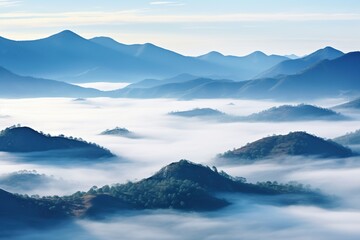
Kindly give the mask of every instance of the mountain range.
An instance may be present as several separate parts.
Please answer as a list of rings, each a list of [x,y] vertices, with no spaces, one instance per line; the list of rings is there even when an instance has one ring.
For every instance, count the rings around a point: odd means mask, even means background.
[[[184,99],[215,98],[232,98],[255,99],[297,100],[305,100],[311,98],[337,97],[345,95],[359,95],[360,85],[360,52],[352,52],[332,60],[325,60],[313,66],[298,74],[285,76],[282,75],[276,78],[271,78],[257,79],[239,82],[228,80],[217,80],[206,78],[200,78],[184,82],[170,83],[148,88],[139,88],[123,89],[113,92],[114,96],[123,97],[150,98],[166,98],[170,97]]]
[[[126,45],[107,37],[98,37],[90,39],[86,39],[71,31],[66,30],[46,38],[26,41],[16,41],[0,37],[0,60],[0,66],[21,75],[52,79],[70,82],[133,82],[148,78],[159,78],[170,77],[185,73],[202,76],[217,76],[221,78],[229,76],[235,79],[245,80],[278,63],[289,58],[278,56],[268,56],[260,52],[256,52],[242,58],[222,57],[215,62],[211,53],[207,56],[195,57],[185,56],[149,43],[143,44]],[[244,69],[252,73],[246,73]]]
[[[360,73],[360,52],[353,52],[345,54],[340,51],[330,47],[318,50],[302,58],[292,59],[277,55],[267,55],[258,51],[244,57],[230,56],[225,56],[217,52],[213,52],[197,57],[184,56],[175,52],[148,43],[142,44],[126,45],[106,37],[98,37],[90,39],[86,39],[73,32],[67,30],[43,39],[27,41],[14,41],[0,37],[0,73],[1,97],[97,97],[168,98],[192,99],[203,98],[233,98],[256,99],[297,100],[301,99],[359,95]],[[123,89],[106,92],[83,88],[62,82],[45,79],[53,79],[68,82],[90,82],[95,81],[136,82]]]

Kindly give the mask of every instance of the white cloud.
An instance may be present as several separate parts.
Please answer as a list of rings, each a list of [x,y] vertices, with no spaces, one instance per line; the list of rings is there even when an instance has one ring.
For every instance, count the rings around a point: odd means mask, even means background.
[[[84,103],[59,98],[55,99],[14,99],[0,99],[0,108],[3,113],[12,116],[0,121],[0,129],[19,122],[54,135],[61,134],[77,136],[110,148],[116,154],[126,157],[129,161],[117,161],[110,164],[102,163],[95,165],[65,167],[20,163],[8,154],[0,154],[0,173],[7,173],[23,169],[35,169],[40,173],[62,178],[66,181],[49,189],[45,188],[27,194],[69,194],[79,190],[87,190],[93,185],[102,185],[147,177],[169,162],[185,158],[197,162],[210,163],[211,158],[218,153],[234,147],[239,147],[249,142],[273,133],[286,133],[293,130],[305,130],[323,137],[334,137],[358,128],[360,119],[348,123],[334,122],[256,123],[236,123],[222,124],[190,119],[183,119],[166,116],[167,112],[174,110],[184,110],[196,107],[212,107],[228,113],[244,115],[262,110],[271,106],[282,104],[278,102],[220,99],[211,100],[177,101],[166,99],[113,99],[103,98],[89,99]],[[39,232],[24,234],[15,239],[65,239],[116,239],[119,235],[124,239],[254,239],[292,239],[296,240],[309,239],[331,240],[342,239],[359,239],[360,209],[359,193],[360,165],[357,158],[342,165],[332,160],[319,162],[305,161],[300,159],[290,159],[288,164],[267,163],[233,167],[221,168],[234,175],[247,177],[251,181],[277,180],[283,182],[294,180],[320,188],[326,192],[340,197],[343,206],[332,209],[324,209],[307,206],[295,206],[291,207],[263,205],[263,202],[250,201],[243,196],[235,198],[234,205],[220,211],[209,213],[182,213],[170,211],[142,211],[135,214],[126,213],[107,221],[80,220],[75,226],[64,225],[52,231],[43,229]],[[98,135],[102,130],[116,126],[125,127],[147,138],[137,140],[124,138]],[[335,105],[340,102],[332,101],[322,101],[322,106]],[[229,106],[228,102],[234,102],[235,106]]]
[[[5,0],[0,0],[0,7],[7,7],[18,6],[22,1]]]
[[[150,2],[150,5],[165,5],[174,3],[175,2],[161,1],[153,1],[155,2]]]
[[[70,25],[72,26],[95,25],[108,25],[132,23],[192,23],[247,22],[287,21],[339,21],[360,20],[360,14],[356,13],[339,14],[311,13],[298,13],[294,14],[290,13],[266,14],[257,13],[208,15],[157,15],[149,14],[143,10],[134,10],[130,11],[125,11],[103,12],[98,11],[90,12],[71,12],[49,13],[14,12],[1,14],[0,19],[0,25],[9,28],[14,26],[45,27],[58,27]]]
[[[186,4],[180,2],[164,1],[154,1],[149,3],[151,4],[149,5],[161,5],[176,6],[182,6]]]

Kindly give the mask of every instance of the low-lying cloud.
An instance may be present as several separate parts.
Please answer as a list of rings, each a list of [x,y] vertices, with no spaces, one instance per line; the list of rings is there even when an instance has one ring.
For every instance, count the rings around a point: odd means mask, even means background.
[[[80,137],[108,148],[119,157],[112,161],[90,164],[59,165],[27,162],[13,154],[0,153],[0,175],[25,169],[52,176],[60,181],[44,188],[31,190],[26,194],[55,195],[71,194],[79,190],[87,191],[93,185],[101,186],[114,183],[138,180],[150,176],[165,165],[184,158],[195,162],[212,165],[217,154],[273,134],[286,134],[291,131],[306,131],[325,138],[332,138],[357,129],[359,125],[359,117],[356,113],[352,115],[356,120],[345,123],[320,121],[280,123],[219,123],[168,116],[167,112],[192,109],[198,107],[210,107],[230,114],[245,115],[283,104],[263,101],[225,100],[210,100],[178,101],[166,99],[114,99],[100,98],[81,101],[60,98],[56,99],[0,100],[1,113],[12,116],[0,120],[0,129],[19,123],[50,134]],[[338,196],[341,204],[334,208],[322,208],[311,206],[277,206],[265,204],[260,201],[250,202],[241,198],[226,209],[211,213],[183,213],[171,211],[143,211],[135,213],[120,214],[104,221],[80,220],[75,223],[53,230],[27,233],[26,238],[19,235],[15,239],[57,239],[63,239],[67,237],[79,239],[112,239],[120,236],[124,239],[296,239],[359,239],[360,235],[357,226],[360,222],[360,189],[359,178],[360,170],[359,157],[344,160],[332,159],[320,161],[308,158],[291,158],[284,162],[269,161],[256,164],[240,166],[221,166],[218,170],[224,170],[232,175],[245,177],[251,182],[271,180],[280,182],[297,181],[321,189],[324,193]],[[99,135],[103,131],[117,126],[126,128],[144,137],[139,139]],[[322,101],[320,105],[326,107],[334,105],[342,100]]]

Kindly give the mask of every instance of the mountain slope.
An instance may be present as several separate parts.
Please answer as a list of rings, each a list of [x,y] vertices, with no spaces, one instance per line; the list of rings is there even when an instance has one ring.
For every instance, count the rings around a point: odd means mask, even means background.
[[[346,135],[340,136],[338,137],[333,139],[333,141],[339,143],[339,144],[348,145],[355,145],[360,144],[360,130],[357,130],[357,131],[345,134]]]
[[[208,63],[195,58],[184,56],[175,52],[159,47],[150,43],[142,44],[127,45],[119,43],[110,38],[98,37],[89,40],[91,41],[121,53],[127,54],[136,58],[139,59],[158,64],[160,66],[162,66],[164,70],[175,72],[179,74],[184,73],[197,74],[201,75],[206,73],[213,74],[217,72],[213,72],[208,68],[214,68],[220,70],[226,70],[227,68],[220,67],[215,63]]]
[[[269,90],[270,95],[280,95],[286,98],[286,95],[290,92],[294,98],[302,98],[338,96],[345,93],[357,94],[360,90],[360,52],[353,52],[332,60],[326,60],[298,75],[294,75],[279,79],[275,85],[271,88]]]
[[[0,151],[14,153],[22,153],[43,152],[47,155],[51,156],[51,151],[60,151],[60,156],[72,156],[84,158],[106,158],[115,156],[110,151],[95,144],[92,144],[81,140],[68,138],[63,136],[53,137],[36,131],[27,127],[10,127],[0,132]]]
[[[260,74],[255,78],[271,78],[276,77],[280,75],[293,75],[299,73],[316,64],[324,60],[331,60],[335,59],[344,55],[344,53],[331,47],[327,47],[319,50],[311,54],[302,58],[284,61],[269,69],[261,74]]]
[[[360,109],[360,98],[358,98],[356,99],[342,104],[332,107],[335,109]]]
[[[109,96],[118,97],[144,98],[180,98],[187,94],[190,94],[194,89],[198,89],[205,85],[209,83],[216,82],[226,83],[227,82],[233,82],[228,80],[214,80],[206,78],[200,78],[192,80],[183,82],[168,83],[161,85],[153,87],[147,88],[126,88],[118,90],[112,91]]]
[[[289,156],[302,156],[309,157],[309,156],[321,158],[346,158],[354,155],[351,150],[340,145],[332,141],[323,139],[303,132],[294,132],[286,135],[278,135],[264,138],[248,144],[242,147],[219,155],[219,162],[232,163],[232,164],[241,163],[251,163],[260,160],[280,157]]]
[[[54,226],[68,219],[68,214],[65,207],[60,203],[51,202],[38,200],[33,198],[15,195],[0,189],[0,238],[9,239],[9,236],[14,232],[18,233],[19,231],[26,230],[29,228],[43,229],[49,227]]]
[[[31,77],[25,77],[17,75],[1,67],[0,68],[0,97],[9,98],[21,98],[54,97],[96,97],[103,96],[106,94],[96,89],[84,88],[66,83],[58,81],[44,79],[40,79]]]

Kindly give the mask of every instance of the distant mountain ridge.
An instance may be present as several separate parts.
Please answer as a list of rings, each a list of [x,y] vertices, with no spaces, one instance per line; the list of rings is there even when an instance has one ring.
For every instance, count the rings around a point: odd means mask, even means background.
[[[337,97],[345,95],[360,95],[360,52],[351,52],[333,60],[325,60],[301,73],[295,75],[283,76],[276,78],[257,79],[246,81],[217,80],[206,78],[201,78],[188,81],[161,85],[148,88],[140,88],[124,89],[113,92],[113,96],[124,97],[149,98],[178,98],[182,99],[219,98],[263,99],[290,100],[306,100],[310,98],[314,98]]]
[[[275,55],[267,55],[260,51],[256,51],[246,56],[241,57],[235,56],[225,56],[218,52],[211,52],[207,54],[197,57],[200,59],[205,61],[222,65],[230,68],[234,68],[238,69],[238,75],[237,79],[245,80],[250,79],[254,77],[260,73],[284,61],[289,60],[289,58],[283,56]]]
[[[281,56],[267,56],[258,52],[242,57],[224,57],[225,61],[218,59],[219,61],[204,57],[193,57],[185,56],[149,43],[128,45],[120,43],[108,37],[97,37],[88,40],[69,30],[66,30],[45,38],[36,40],[16,41],[0,37],[0,48],[5,50],[0,52],[0,65],[18,74],[22,75],[59,80],[69,82],[90,82],[94,81],[103,82],[133,82],[148,78],[167,78],[185,73],[202,77],[210,77],[225,78],[229,77],[239,80],[245,80],[267,68],[289,58]]]
[[[340,144],[347,145],[355,145],[360,144],[360,129],[353,132],[348,133],[342,136],[337,137],[332,140]]]
[[[20,76],[4,68],[0,67],[0,97],[11,98],[27,98],[50,97],[96,97],[103,96],[106,94],[96,89],[84,88],[74,85],[63,82],[52,80],[29,77]]]
[[[298,74],[324,60],[331,60],[335,59],[344,55],[344,53],[338,50],[331,47],[326,47],[319,50],[307,56],[300,58],[283,61],[271,68],[256,77],[257,78],[271,78],[283,75],[291,75]]]
[[[351,101],[332,107],[335,109],[360,109],[360,98],[356,98],[358,99],[352,100]]]

